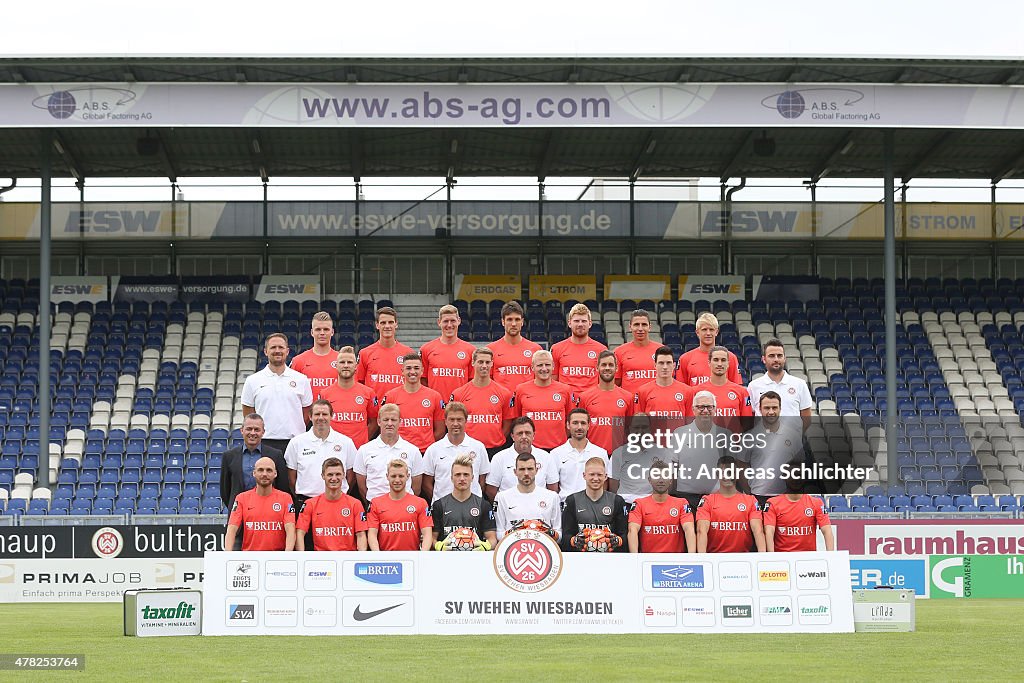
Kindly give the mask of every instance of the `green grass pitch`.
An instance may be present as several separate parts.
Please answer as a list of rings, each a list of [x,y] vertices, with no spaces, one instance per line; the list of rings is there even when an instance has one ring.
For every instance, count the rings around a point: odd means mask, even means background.
[[[20,673],[0,672],[0,680],[147,681],[282,681],[305,680],[410,681],[447,676],[454,680],[501,681],[671,681],[734,680],[759,683],[774,680],[866,681],[871,680],[1020,680],[1020,619],[1024,612],[1024,600],[937,600],[917,602],[917,632],[897,634],[796,634],[620,635],[309,637],[284,636],[124,638],[120,604],[6,604],[0,607],[0,652],[30,654],[85,654],[85,671]]]

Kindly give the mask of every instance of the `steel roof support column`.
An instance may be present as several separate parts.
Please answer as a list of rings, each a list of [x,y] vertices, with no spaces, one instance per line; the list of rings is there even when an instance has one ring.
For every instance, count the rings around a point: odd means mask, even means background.
[[[886,386],[886,432],[888,483],[891,486],[898,484],[897,447],[897,367],[896,344],[897,337],[896,310],[896,284],[897,278],[896,263],[895,217],[894,158],[894,132],[886,129],[883,134],[884,212],[884,251],[886,355],[885,364]]]
[[[41,184],[40,209],[40,262],[39,273],[40,283],[39,316],[39,408],[40,450],[38,464],[37,487],[50,487],[49,468],[49,433],[51,402],[50,389],[50,364],[51,320],[50,304],[51,280],[51,197],[53,134],[52,130],[45,130],[42,135],[41,148],[40,180]]]

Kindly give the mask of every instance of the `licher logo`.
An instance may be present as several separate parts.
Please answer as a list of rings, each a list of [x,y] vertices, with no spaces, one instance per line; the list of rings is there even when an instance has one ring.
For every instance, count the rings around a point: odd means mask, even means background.
[[[99,557],[104,558],[115,558],[121,553],[124,548],[124,543],[122,535],[115,529],[111,527],[103,527],[95,532],[92,538],[91,543],[93,552]]]
[[[562,558],[559,546],[552,538],[545,533],[530,529],[521,529],[510,533],[504,537],[495,552],[494,565],[497,576],[505,585],[518,592],[527,593],[536,593],[549,588],[559,577],[562,566]]]

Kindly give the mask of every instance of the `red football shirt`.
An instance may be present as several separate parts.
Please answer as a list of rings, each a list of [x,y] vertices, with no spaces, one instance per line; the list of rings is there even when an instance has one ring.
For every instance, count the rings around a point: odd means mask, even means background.
[[[686,418],[693,415],[692,405],[693,389],[675,380],[667,387],[660,387],[655,380],[642,386],[637,393],[637,403],[635,411],[639,413],[645,413],[654,418],[661,418],[665,424],[658,424],[655,428],[675,428],[680,426],[684,423]]]
[[[493,351],[492,379],[514,392],[517,386],[524,381],[531,380],[533,375],[531,362],[533,353],[542,349],[541,345],[524,338],[520,338],[520,342],[515,345],[508,344],[503,337],[486,346]]]
[[[434,436],[434,421],[444,422],[443,402],[440,394],[431,388],[421,385],[416,392],[410,393],[402,386],[389,390],[385,395],[382,404],[394,404],[400,407],[399,436],[423,451],[436,440]]]
[[[321,398],[323,389],[336,383],[338,378],[336,367],[337,352],[332,349],[326,355],[317,355],[312,348],[299,354],[292,360],[291,368],[301,373],[309,378],[314,400]]]
[[[654,380],[656,376],[654,358],[654,352],[660,347],[653,342],[641,347],[632,342],[621,344],[614,352],[617,360],[616,378],[620,379],[622,388],[635,394],[643,385]]]
[[[228,524],[238,526],[242,533],[242,551],[277,551],[284,550],[287,539],[285,525],[289,523],[295,524],[295,513],[292,498],[289,494],[273,488],[268,496],[260,496],[255,488],[240,493],[236,496]]]
[[[421,351],[424,366],[423,381],[442,396],[443,400],[447,401],[453,392],[473,378],[472,357],[475,347],[468,342],[458,339],[454,344],[444,344],[439,337],[423,345]]]
[[[748,390],[743,386],[729,382],[721,386],[717,386],[708,381],[699,386],[699,391],[708,391],[714,394],[716,399],[716,417],[715,422],[721,426],[736,432],[743,432],[743,426],[737,418],[754,416]]]
[[[381,551],[418,551],[421,546],[421,528],[433,528],[429,506],[425,500],[417,496],[407,494],[398,500],[391,499],[387,493],[372,499],[367,516],[367,527],[378,529],[377,539]]]
[[[711,522],[708,532],[707,552],[714,553],[749,552],[754,544],[749,521],[762,518],[755,496],[739,493],[727,498],[719,493],[704,495],[699,504],[695,516],[697,522],[704,520]]]
[[[635,501],[628,520],[630,524],[640,524],[639,536],[639,551],[645,553],[686,553],[685,538],[682,525],[693,520],[687,503],[684,499],[668,496],[664,502],[658,503],[649,495]]]
[[[454,391],[451,399],[466,406],[468,413],[466,428],[467,435],[482,442],[486,447],[491,448],[502,445],[507,441],[502,429],[502,421],[514,419],[515,415],[512,392],[497,382],[492,381],[485,387],[477,387],[471,382],[465,384]]]
[[[587,410],[590,416],[589,440],[611,453],[626,441],[626,429],[628,418],[634,414],[635,400],[633,393],[620,387],[607,391],[594,387],[579,395],[579,407]]]
[[[553,345],[550,350],[554,363],[554,370],[553,379],[567,385],[577,394],[597,385],[598,381],[597,370],[597,362],[599,354],[607,349],[606,345],[589,338],[584,344],[577,344],[571,337]]]
[[[350,388],[344,389],[336,383],[323,389],[320,396],[329,401],[332,407],[331,428],[351,438],[357,448],[368,442],[368,422],[377,418],[379,399],[371,388],[357,382]]]
[[[805,494],[796,501],[791,501],[783,494],[769,499],[765,505],[763,516],[765,526],[774,526],[774,551],[779,552],[812,551],[817,549],[816,532],[818,527],[831,526],[831,522],[821,499]]]
[[[359,352],[359,359],[355,380],[373,389],[378,398],[382,398],[387,391],[403,383],[402,366],[405,355],[412,353],[412,348],[398,342],[391,348],[384,348],[379,341],[366,347]]]
[[[550,385],[543,387],[538,387],[533,380],[519,384],[515,392],[514,401],[516,417],[529,416],[535,424],[535,434],[534,445],[540,449],[549,450],[565,443],[567,438],[566,421],[569,411],[574,407],[575,401],[570,388],[564,384],[552,381]]]
[[[298,519],[297,528],[309,533],[312,526],[314,549],[318,551],[352,551],[357,550],[355,534],[367,530],[367,521],[362,505],[354,498],[344,493],[338,501],[328,501],[324,493],[305,501]]]
[[[690,386],[697,386],[709,381],[710,374],[709,354],[705,352],[698,346],[680,356],[677,371],[675,377],[679,381]],[[727,375],[728,381],[742,385],[742,380],[738,367],[738,359],[734,353],[729,352],[729,361]]]

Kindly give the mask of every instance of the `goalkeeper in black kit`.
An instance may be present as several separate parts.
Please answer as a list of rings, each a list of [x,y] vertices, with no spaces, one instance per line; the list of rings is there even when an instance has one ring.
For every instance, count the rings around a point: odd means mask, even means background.
[[[586,485],[584,490],[568,495],[564,501],[562,513],[562,544],[565,551],[600,552],[614,552],[624,548],[624,539],[628,531],[628,521],[629,507],[622,497],[606,490],[607,472],[603,458],[595,457],[586,462],[583,475]]]
[[[495,523],[492,505],[479,496],[470,492],[474,474],[473,461],[470,456],[462,455],[454,459],[451,469],[453,492],[435,501],[431,509],[434,526],[433,535],[435,550],[444,551],[458,550],[471,551],[490,551],[496,544]]]

